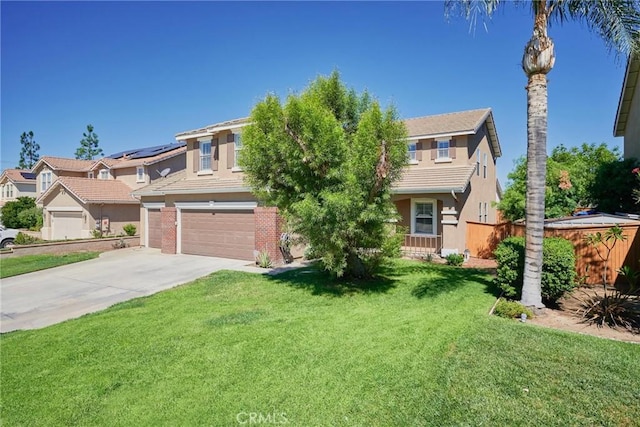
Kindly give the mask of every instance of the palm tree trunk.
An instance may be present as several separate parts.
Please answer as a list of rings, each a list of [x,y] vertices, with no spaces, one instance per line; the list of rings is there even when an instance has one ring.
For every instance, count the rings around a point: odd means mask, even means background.
[[[547,110],[547,80],[546,75],[552,68],[555,60],[552,41],[547,34],[548,18],[550,11],[545,0],[534,2],[534,24],[532,37],[525,48],[522,64],[524,71],[528,78],[527,93],[527,172],[525,250],[524,275],[521,303],[530,307],[543,307],[541,292],[545,199],[546,171]]]
[[[544,228],[546,169],[547,106],[547,83],[546,74],[535,74],[529,78],[527,89],[528,108],[527,131],[527,176],[525,248],[524,279],[522,291],[522,304],[526,306],[544,307],[541,296],[541,285],[543,253],[542,249]]]

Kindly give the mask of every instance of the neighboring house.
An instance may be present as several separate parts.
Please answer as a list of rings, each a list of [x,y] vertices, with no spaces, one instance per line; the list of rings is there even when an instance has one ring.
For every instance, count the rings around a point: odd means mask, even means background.
[[[6,169],[0,176],[0,207],[4,206],[6,202],[15,200],[19,197],[36,197],[36,180],[35,176],[31,171],[16,169]]]
[[[237,154],[242,148],[242,129],[249,119],[243,118],[215,124],[176,135],[177,140],[187,143],[186,169],[133,192],[141,201],[141,243],[146,246],[160,248],[167,253],[182,253],[254,260],[254,251],[266,249],[278,259],[279,220],[273,208],[261,208],[243,180],[243,174],[237,163]],[[405,120],[409,135],[408,165],[402,178],[393,188],[393,199],[402,217],[400,224],[406,226],[412,238],[407,237],[405,244],[427,246],[434,251],[444,254],[465,251],[466,221],[496,223],[496,210],[492,205],[498,191],[495,162],[501,152],[491,109],[481,109]]]
[[[640,89],[639,81],[640,71],[640,59],[636,58],[630,58],[627,63],[626,69],[614,125],[614,131],[613,133],[615,137],[624,137],[624,158],[640,158],[640,96],[638,92]]]
[[[184,169],[185,161],[186,143],[170,144],[126,151],[96,160],[79,160],[45,156],[34,166],[33,171],[36,176],[38,197],[36,202],[43,207],[44,214],[42,234],[44,240],[53,240],[92,237],[92,230],[99,229],[108,234],[122,234],[122,226],[130,223],[140,227],[140,212],[139,201],[131,196],[131,191],[150,184],[173,171]]]

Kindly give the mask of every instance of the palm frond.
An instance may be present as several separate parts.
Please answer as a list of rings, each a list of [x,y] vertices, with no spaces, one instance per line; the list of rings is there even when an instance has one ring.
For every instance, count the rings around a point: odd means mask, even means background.
[[[550,22],[557,22],[561,24],[569,19],[583,23],[592,31],[600,36],[609,52],[613,52],[617,56],[621,55],[625,57],[632,54],[640,54],[640,2],[636,0],[550,0],[549,4],[551,8]]]
[[[469,23],[469,32],[474,34],[476,29],[479,18],[481,18],[485,31],[487,28],[486,23],[486,19],[490,19],[493,14],[499,6],[501,2],[500,0],[445,0],[445,16],[447,20],[454,16],[463,16]]]

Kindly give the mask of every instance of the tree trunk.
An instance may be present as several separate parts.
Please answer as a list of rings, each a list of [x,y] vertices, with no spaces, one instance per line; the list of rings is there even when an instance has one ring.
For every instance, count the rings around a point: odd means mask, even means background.
[[[347,257],[347,264],[345,272],[345,276],[352,278],[356,278],[360,279],[366,277],[366,269],[364,264],[356,252],[350,251]]]
[[[526,306],[542,308],[541,285],[543,253],[544,215],[545,207],[547,116],[547,81],[546,74],[552,69],[555,60],[552,41],[547,35],[548,15],[549,11],[545,1],[539,1],[535,10],[534,26],[532,37],[526,46],[522,62],[523,69],[528,78],[527,93],[527,172],[525,250],[524,277],[521,303]]]
[[[530,77],[527,88],[528,108],[527,133],[528,140],[527,147],[527,176],[525,248],[524,279],[522,291],[522,304],[526,306],[544,307],[541,296],[542,249],[544,226],[546,168],[547,101],[547,83],[545,74],[537,74]]]

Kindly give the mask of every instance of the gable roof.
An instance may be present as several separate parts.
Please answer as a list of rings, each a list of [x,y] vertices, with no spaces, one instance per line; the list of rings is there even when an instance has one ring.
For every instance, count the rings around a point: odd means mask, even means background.
[[[483,124],[486,122],[489,134],[489,138],[495,153],[496,158],[502,155],[493,117],[492,110],[488,108],[481,109],[464,111],[405,119],[404,123],[407,129],[410,140],[414,140],[430,138],[447,137],[461,135],[468,135],[477,133]]]
[[[475,170],[475,164],[471,165],[449,166],[443,166],[419,168],[405,168],[400,179],[392,186],[392,193],[399,194],[422,193],[448,193],[450,192],[461,193],[465,191]]]
[[[42,156],[31,170],[36,171],[45,163],[51,170],[61,170],[79,172],[84,172],[89,170],[95,161],[93,160],[85,160],[48,156]]]
[[[121,181],[117,180],[105,180],[76,177],[60,176],[43,194],[38,197],[37,202],[44,200],[49,195],[58,187],[63,187],[83,203],[88,204],[136,204],[140,202],[131,196],[131,188]]]
[[[175,135],[176,139],[180,141],[183,141],[187,139],[202,137],[226,130],[236,129],[245,126],[249,123],[249,117],[243,117],[245,118],[240,118],[212,124],[204,127],[193,130],[181,132]]]
[[[613,134],[616,137],[624,136],[626,129],[627,122],[632,101],[638,82],[638,78],[640,74],[640,58],[628,58],[624,80],[622,87],[615,119]]]
[[[36,184],[36,176],[28,170],[14,169],[5,169],[0,176],[0,182],[7,180],[15,184]]]

